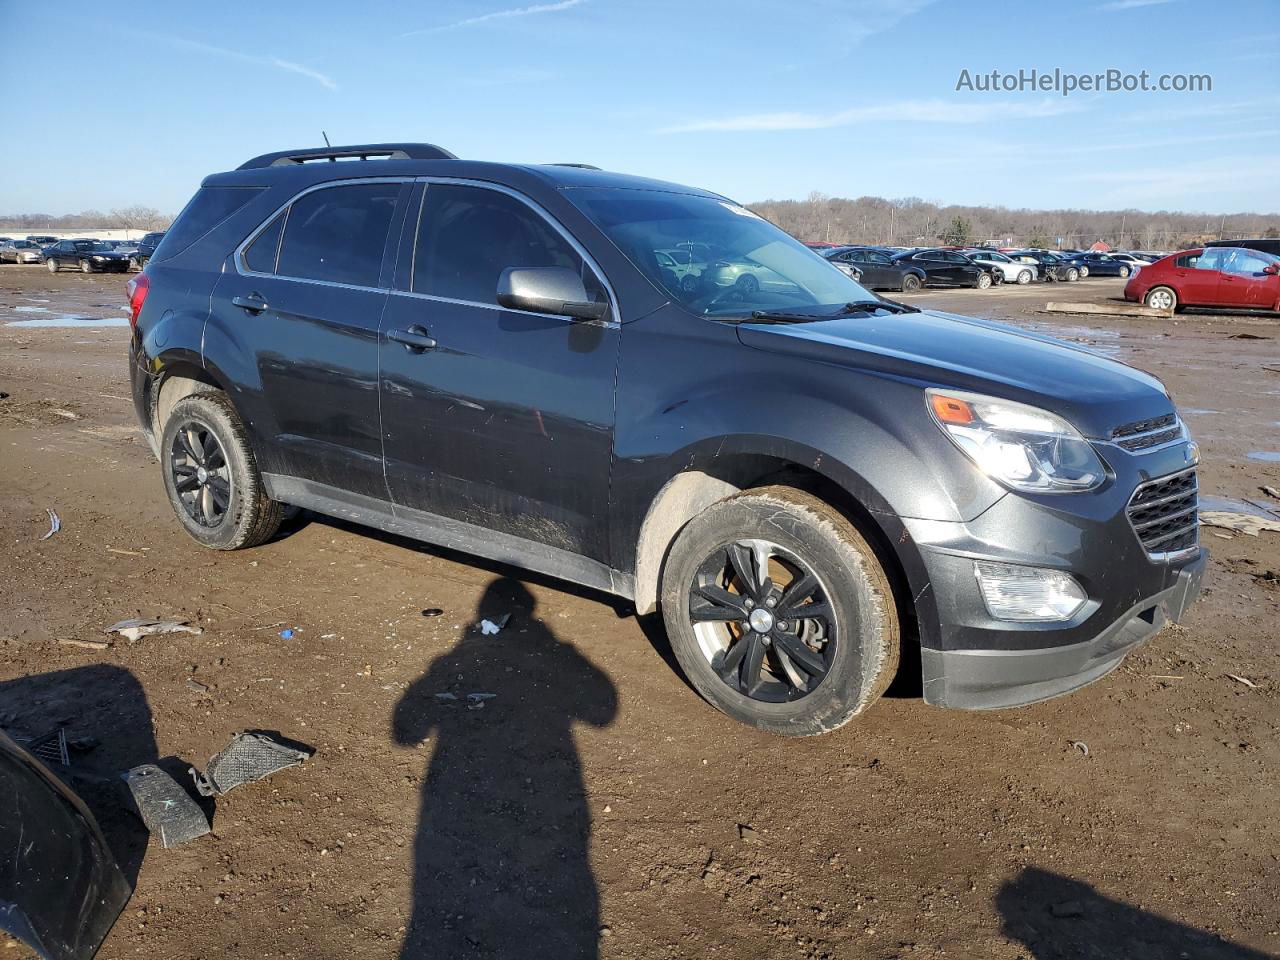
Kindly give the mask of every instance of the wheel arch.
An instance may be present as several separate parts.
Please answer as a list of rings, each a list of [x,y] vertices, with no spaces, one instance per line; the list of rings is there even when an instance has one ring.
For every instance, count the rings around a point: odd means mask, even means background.
[[[884,498],[860,473],[820,453],[793,444],[790,450],[759,453],[744,449],[700,461],[668,478],[655,495],[645,515],[636,544],[633,598],[637,614],[653,613],[657,608],[662,567],[677,535],[693,517],[717,501],[751,488],[781,484],[809,492],[838,510],[870,543],[890,580],[905,636],[918,637],[916,604],[927,591],[928,579],[920,554],[906,528]]]

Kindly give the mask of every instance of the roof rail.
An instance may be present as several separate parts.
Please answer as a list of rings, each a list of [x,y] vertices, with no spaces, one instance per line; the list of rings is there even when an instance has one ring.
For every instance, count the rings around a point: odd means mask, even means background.
[[[239,170],[256,169],[318,161],[336,161],[342,159],[457,159],[454,154],[436,145],[425,143],[382,143],[281,151],[257,156],[240,165]]]
[[[592,164],[577,162],[560,162],[558,163],[552,163],[548,165],[599,171],[601,168]]]

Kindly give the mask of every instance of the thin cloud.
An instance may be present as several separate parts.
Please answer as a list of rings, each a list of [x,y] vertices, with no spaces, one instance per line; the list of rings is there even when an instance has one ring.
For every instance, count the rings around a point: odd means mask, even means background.
[[[702,120],[661,128],[657,132],[667,134],[698,132],[751,132],[825,129],[869,121],[900,120],[914,122],[960,124],[980,123],[998,119],[1048,117],[1079,111],[1083,107],[1060,100],[1047,98],[1033,103],[994,101],[976,103],[939,100],[907,100],[843,110],[830,113],[786,112],[739,115],[717,119]]]
[[[1120,11],[1167,4],[1173,0],[1113,0],[1113,2],[1103,4],[1098,9],[1104,11]]]
[[[587,0],[559,0],[559,2],[530,5],[523,7],[501,10],[467,18],[447,24],[410,31],[401,35],[406,37],[454,30],[500,20],[512,19],[541,14],[560,12],[583,4]]]
[[[272,55],[257,55],[183,38],[157,34],[142,34],[160,42],[246,63],[251,63],[297,74],[318,83],[330,90],[338,90],[338,84],[328,75],[299,63]],[[131,31],[131,35],[137,36],[141,35],[136,31]]]

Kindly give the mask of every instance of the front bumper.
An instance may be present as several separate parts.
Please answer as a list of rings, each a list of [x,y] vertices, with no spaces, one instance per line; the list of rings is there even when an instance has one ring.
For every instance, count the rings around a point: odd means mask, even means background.
[[[1200,591],[1208,554],[1205,550],[1176,572],[1174,585],[1132,606],[1092,638],[1067,645],[1024,649],[921,650],[925,701],[938,706],[961,709],[993,709],[1026,705],[1068,693],[1104,676],[1120,664],[1126,655],[1171,622],[1178,622]]]

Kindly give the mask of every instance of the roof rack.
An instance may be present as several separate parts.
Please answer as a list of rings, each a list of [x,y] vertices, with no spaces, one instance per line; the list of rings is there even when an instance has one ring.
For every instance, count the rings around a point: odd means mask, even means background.
[[[402,160],[407,159],[458,159],[454,154],[436,145],[425,143],[383,143],[282,151],[260,155],[249,160],[239,166],[239,170],[284,166],[319,161],[386,159]]]
[[[578,162],[560,162],[549,164],[549,165],[598,171],[602,168],[591,164]]]

